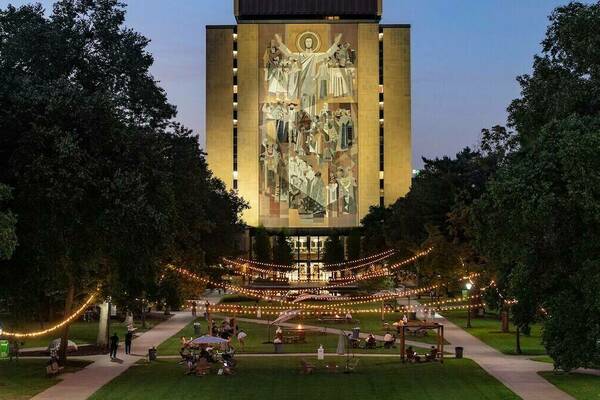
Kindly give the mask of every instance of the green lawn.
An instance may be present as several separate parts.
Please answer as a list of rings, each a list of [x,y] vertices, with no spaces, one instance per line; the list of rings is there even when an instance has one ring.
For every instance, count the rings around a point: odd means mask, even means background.
[[[545,355],[543,356],[538,356],[529,358],[533,361],[548,363],[554,363],[554,362],[550,356]]]
[[[467,320],[466,311],[448,311],[442,313],[446,318],[492,347],[500,351],[505,354],[514,355],[516,339],[514,326],[510,324],[510,332],[506,333],[501,332],[500,321],[494,316],[487,315],[482,318],[471,318],[472,328],[466,329]],[[546,353],[541,341],[541,325],[537,324],[532,327],[530,336],[521,335],[521,348],[524,355],[543,355]]]
[[[578,400],[600,400],[600,377],[596,376],[579,373],[568,373],[540,372],[540,375],[562,390],[569,394]]]
[[[77,321],[70,326],[69,339],[78,344],[83,344],[96,343],[98,330],[98,321],[89,322]],[[61,331],[56,331],[44,336],[24,340],[22,348],[41,347],[46,347],[51,341],[60,337]],[[127,330],[125,323],[113,320],[111,323],[111,334],[116,331],[122,340]],[[136,320],[133,325],[137,328],[136,332],[140,333],[163,321],[160,319],[154,319],[150,318],[146,320],[146,329],[141,329],[141,322]],[[41,329],[39,324],[31,324],[21,328],[18,331],[33,331]]]
[[[36,394],[57,383],[60,379],[46,377],[46,360],[30,360],[21,358],[18,362],[16,361],[11,362],[6,360],[0,361],[0,399],[8,399],[15,400],[28,399]],[[69,360],[64,372],[73,372],[83,368],[91,362],[76,360]]]
[[[253,353],[271,353],[275,350],[273,344],[263,344],[269,337],[269,333],[268,326],[251,323],[241,322],[238,326],[248,334],[243,351],[236,338],[232,340],[232,344],[238,352]],[[283,351],[286,353],[297,353],[301,352],[316,353],[318,346],[322,345],[327,353],[336,353],[339,335],[335,334],[321,334],[317,332],[307,332],[306,337],[306,343],[298,344],[283,344]],[[188,338],[194,336],[193,325],[193,321],[175,335],[164,342],[158,348],[158,356],[175,355],[179,354],[180,347],[180,339],[183,335]],[[399,345],[397,348],[387,349],[380,348],[367,350],[361,349],[355,349],[356,352],[387,354],[399,354]],[[197,319],[201,322],[202,334],[205,334],[207,329],[207,322],[203,319]],[[425,348],[416,348],[415,350],[421,353],[428,352]],[[270,332],[272,340],[276,328],[272,327]],[[214,320],[218,323],[219,319]]]
[[[418,364],[401,364],[398,359],[382,358],[361,358],[356,372],[350,375],[327,372],[321,364],[312,375],[301,375],[299,371],[300,361],[298,357],[271,357],[267,358],[240,358],[236,375],[224,377],[213,374],[204,377],[186,376],[181,365],[172,360],[161,360],[151,364],[141,363],[133,367],[98,391],[91,399],[96,400],[178,399],[183,400],[191,399],[300,400],[310,399],[345,400],[351,399],[372,400],[410,398],[421,400],[434,399],[462,400],[501,399],[519,399],[511,391],[485,372],[473,362],[467,359],[451,360],[442,365],[438,363]],[[326,357],[326,361],[343,364],[344,358]],[[319,365],[315,358],[307,358],[309,362]]]

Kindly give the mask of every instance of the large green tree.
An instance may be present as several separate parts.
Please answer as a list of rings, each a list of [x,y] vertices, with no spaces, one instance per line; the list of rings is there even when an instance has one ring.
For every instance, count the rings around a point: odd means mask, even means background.
[[[176,111],[149,71],[154,59],[146,50],[149,40],[124,26],[125,6],[116,0],[60,0],[47,17],[40,4],[0,10],[0,180],[15,189],[8,207],[19,217],[16,227],[19,244],[11,260],[3,262],[0,272],[4,281],[12,284],[0,287],[0,296],[13,305],[13,316],[17,318],[53,319],[52,311],[62,302],[63,315],[69,315],[76,302],[100,284],[105,292],[129,308],[136,299],[151,292],[165,263],[181,264],[197,270],[220,255],[231,253],[236,249],[230,237],[241,229],[240,212],[246,205],[226,189],[208,170],[196,136],[173,121]],[[63,331],[63,356],[69,327]]]
[[[15,229],[17,218],[11,210],[1,207],[0,210],[0,260],[5,259],[10,259],[17,245],[17,239]],[[11,189],[7,185],[0,184],[0,206],[1,206],[12,197]]]
[[[600,148],[600,52],[600,4],[571,3],[553,11],[541,54],[534,57],[533,74],[518,77],[522,90],[521,97],[513,101],[509,109],[509,120],[517,131],[520,149],[510,156],[496,178],[489,184],[486,194],[474,207],[473,217],[478,248],[496,266],[507,293],[519,302],[512,308],[517,327],[525,328],[545,314],[543,341],[557,367],[568,369],[599,364],[600,360],[600,297],[597,289],[600,284],[599,234],[600,230],[600,166],[597,155]]]

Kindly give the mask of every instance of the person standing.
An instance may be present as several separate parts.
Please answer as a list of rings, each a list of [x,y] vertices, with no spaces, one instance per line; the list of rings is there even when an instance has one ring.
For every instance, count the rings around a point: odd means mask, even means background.
[[[196,317],[197,313],[196,304],[195,300],[192,304],[192,310],[191,308],[192,316],[195,317]]]
[[[110,358],[115,360],[117,351],[119,340],[119,338],[115,331],[111,337],[110,340]]]
[[[239,343],[242,350],[244,349],[245,341],[247,334],[242,330],[240,330],[237,335],[237,338]]]
[[[125,336],[125,354],[130,354],[131,352],[131,348],[133,336],[133,331],[129,329]]]

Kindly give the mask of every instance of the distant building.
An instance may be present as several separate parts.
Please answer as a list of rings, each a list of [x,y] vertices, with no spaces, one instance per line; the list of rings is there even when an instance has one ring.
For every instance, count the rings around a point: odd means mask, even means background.
[[[392,204],[409,190],[411,179],[411,116],[410,25],[379,25],[382,11],[381,0],[235,0],[236,26],[206,26],[206,145],[209,167],[229,188],[237,190],[250,206],[243,218],[252,228],[262,225],[274,233],[284,229],[294,242],[300,279],[320,279],[321,249],[326,238],[334,230],[343,234],[358,226],[372,205]]]

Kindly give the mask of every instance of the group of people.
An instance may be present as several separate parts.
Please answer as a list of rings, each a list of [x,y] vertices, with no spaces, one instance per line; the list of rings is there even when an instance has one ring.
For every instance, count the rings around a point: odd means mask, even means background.
[[[118,332],[114,332],[109,341],[109,355],[112,361],[113,360],[117,359],[117,352],[119,345],[119,337],[117,333]],[[125,335],[125,354],[131,354],[131,349],[134,332],[133,328],[128,326],[128,330]]]
[[[410,362],[415,363],[431,361],[435,361],[438,359],[439,353],[438,349],[434,346],[431,346],[429,353],[422,356],[416,353],[412,346],[408,346],[405,351],[406,359]]]

